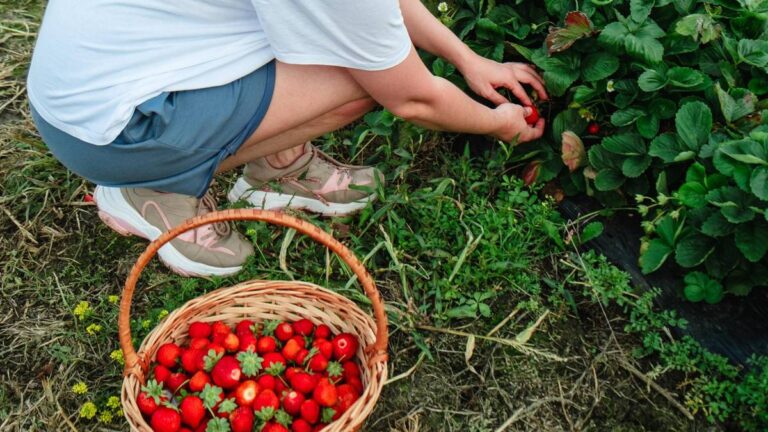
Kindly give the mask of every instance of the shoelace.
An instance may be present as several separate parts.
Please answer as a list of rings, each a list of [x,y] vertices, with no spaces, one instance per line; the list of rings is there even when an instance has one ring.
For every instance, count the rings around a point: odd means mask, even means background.
[[[198,202],[197,214],[201,215],[216,211],[217,207],[217,203],[213,196],[209,191]],[[230,234],[231,230],[230,224],[226,222],[217,222],[212,224],[211,225],[215,233],[222,237],[228,236]]]

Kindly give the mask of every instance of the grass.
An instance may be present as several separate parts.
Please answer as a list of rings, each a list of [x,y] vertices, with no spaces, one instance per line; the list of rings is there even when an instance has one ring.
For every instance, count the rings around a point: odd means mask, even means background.
[[[390,380],[365,430],[382,431],[607,430],[617,431],[700,430],[701,419],[689,420],[673,385],[685,377],[649,378],[650,363],[636,361],[631,350],[639,344],[638,337],[623,331],[628,317],[619,307],[603,304],[582,292],[590,283],[585,263],[571,238],[578,237],[578,227],[569,226],[559,217],[554,204],[523,187],[511,173],[516,160],[503,151],[466,150],[466,138],[414,133],[413,127],[376,119],[326,137],[323,146],[343,159],[379,164],[389,175],[380,202],[356,217],[332,220],[311,219],[339,237],[367,262],[387,302],[391,323]],[[7,0],[0,9],[0,224],[0,430],[126,430],[126,425],[108,399],[119,394],[121,378],[116,331],[117,307],[114,303],[130,267],[146,243],[115,235],[98,220],[93,206],[82,199],[93,186],[63,169],[48,153],[29,118],[24,93],[24,75],[43,6],[39,0]],[[258,252],[241,275],[223,280],[182,279],[153,263],[143,277],[135,303],[134,329],[139,340],[169,311],[213,288],[253,278],[286,279],[287,274],[333,288],[366,304],[346,269],[305,238],[288,239],[283,231],[256,224],[238,224],[258,245]],[[93,401],[97,414],[89,419],[83,405]],[[224,191],[233,178],[219,179],[218,192]],[[82,395],[72,390],[81,381],[89,389]],[[76,314],[77,304],[88,302],[87,312]],[[284,245],[286,268],[279,266]]]

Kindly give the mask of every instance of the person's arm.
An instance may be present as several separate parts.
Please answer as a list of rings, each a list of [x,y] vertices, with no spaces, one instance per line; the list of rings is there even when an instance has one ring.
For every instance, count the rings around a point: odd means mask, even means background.
[[[521,142],[537,139],[543,134],[544,120],[540,119],[534,127],[529,126],[523,118],[530,113],[530,108],[525,108],[515,104],[504,103],[493,109],[485,106],[472,99],[449,81],[432,75],[413,48],[406,60],[394,67],[379,71],[367,71],[355,69],[348,69],[352,76],[372,98],[399,117],[428,128],[450,131],[492,135],[504,141],[511,141],[515,139]]]
[[[498,105],[509,101],[495,89],[502,87],[508,88],[525,106],[533,104],[521,84],[531,85],[542,100],[546,100],[547,96],[542,79],[531,66],[521,63],[500,63],[481,57],[474,52],[449,29],[430,13],[420,0],[399,0],[401,11],[410,36],[416,46],[446,60],[457,67],[475,93]]]

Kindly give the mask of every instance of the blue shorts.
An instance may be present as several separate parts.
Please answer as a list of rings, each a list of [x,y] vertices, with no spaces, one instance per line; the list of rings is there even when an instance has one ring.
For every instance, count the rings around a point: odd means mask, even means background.
[[[105,146],[97,146],[80,140],[50,125],[31,107],[32,116],[43,140],[56,158],[71,171],[99,185],[114,187],[146,188],[201,197],[206,192],[219,164],[230,155],[234,154],[259,126],[270,104],[275,84],[275,62],[273,61],[246,76],[226,85],[196,90],[166,92],[144,102],[137,107],[129,123],[115,141]]]

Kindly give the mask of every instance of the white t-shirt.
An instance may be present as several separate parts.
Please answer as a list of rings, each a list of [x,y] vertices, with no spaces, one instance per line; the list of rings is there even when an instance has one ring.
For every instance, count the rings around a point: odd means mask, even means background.
[[[286,63],[331,65],[366,70],[383,70],[397,65],[407,57],[411,44],[397,0],[49,0],[31,64],[28,80],[28,92],[31,103],[45,120],[55,127],[79,139],[97,145],[108,145],[122,132],[137,105],[163,92],[205,88],[226,84],[246,75],[276,58]]]

